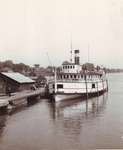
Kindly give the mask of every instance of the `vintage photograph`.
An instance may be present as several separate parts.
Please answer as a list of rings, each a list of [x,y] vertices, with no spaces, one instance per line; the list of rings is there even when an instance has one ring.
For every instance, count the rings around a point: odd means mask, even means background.
[[[119,150],[123,150],[123,0],[4,0],[0,0],[0,150]]]

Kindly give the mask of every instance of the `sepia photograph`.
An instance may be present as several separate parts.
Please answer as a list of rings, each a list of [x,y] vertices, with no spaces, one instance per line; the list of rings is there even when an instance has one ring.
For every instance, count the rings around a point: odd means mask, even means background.
[[[123,150],[123,0],[0,0],[0,150]]]

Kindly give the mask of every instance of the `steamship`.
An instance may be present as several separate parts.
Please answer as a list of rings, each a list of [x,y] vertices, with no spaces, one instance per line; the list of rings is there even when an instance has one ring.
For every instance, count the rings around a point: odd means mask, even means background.
[[[81,97],[99,96],[101,94],[107,91],[108,89],[108,83],[107,81],[105,71],[104,73],[103,69],[94,69],[90,71],[85,67],[84,69],[80,63],[80,58],[79,54],[80,54],[79,50],[74,50],[73,61],[67,62],[69,61],[64,61],[60,69],[54,71],[54,79],[48,83],[48,92],[51,98],[57,102],[58,101],[78,98]]]

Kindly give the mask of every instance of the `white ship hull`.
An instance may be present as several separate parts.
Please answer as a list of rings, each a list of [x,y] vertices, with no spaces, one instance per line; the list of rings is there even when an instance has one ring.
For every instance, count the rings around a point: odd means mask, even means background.
[[[55,90],[54,92],[52,88],[51,87],[50,92],[51,96],[53,100],[57,102],[63,100],[68,100],[75,99],[81,97],[85,97],[89,96],[89,97],[93,96],[97,96],[105,92],[108,88],[106,80],[105,79],[102,83],[102,81],[94,82],[88,82],[88,84],[84,83],[86,82],[74,83],[68,83],[64,82],[66,83],[57,82],[55,86],[57,87],[57,85],[61,85],[62,84],[64,88],[57,88],[56,92]],[[95,83],[95,87],[92,87],[92,85],[94,85]]]
[[[55,94],[54,93],[53,98],[55,101],[56,102],[57,102],[65,100],[70,100],[75,99],[81,97],[81,94]]]
[[[80,93],[76,94],[73,94],[69,93],[65,94],[61,94],[57,93],[58,94],[53,94],[52,97],[52,99],[56,102],[62,101],[71,100],[79,98],[83,98],[82,99],[87,97],[87,93],[82,93],[78,94]],[[98,96],[106,92],[108,90],[105,89],[97,92],[89,93],[88,92],[88,97]]]

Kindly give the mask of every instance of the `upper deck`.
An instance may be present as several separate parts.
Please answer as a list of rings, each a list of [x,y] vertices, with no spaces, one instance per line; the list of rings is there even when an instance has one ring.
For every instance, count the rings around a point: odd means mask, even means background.
[[[66,61],[64,62],[63,62],[61,70],[62,73],[80,73],[82,70],[82,66],[74,63],[70,63]]]
[[[75,50],[75,52],[74,63],[73,61],[69,62],[70,61],[64,61],[62,64],[62,65],[58,72],[57,70],[56,76],[57,82],[58,80],[61,81],[65,81],[67,82],[72,81],[76,82],[84,80],[100,80],[105,79],[105,72],[99,68],[95,68],[93,64],[89,63],[87,63],[83,65],[80,64],[79,59],[80,61],[79,56],[79,50]]]

